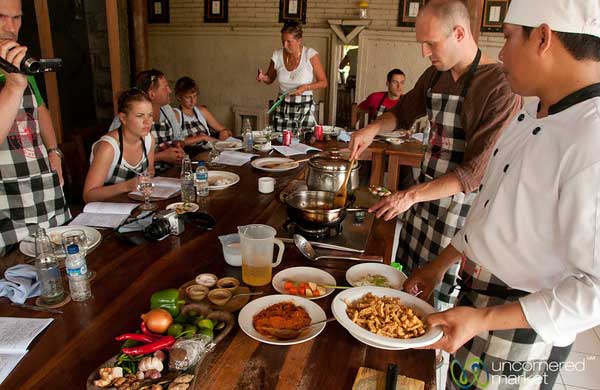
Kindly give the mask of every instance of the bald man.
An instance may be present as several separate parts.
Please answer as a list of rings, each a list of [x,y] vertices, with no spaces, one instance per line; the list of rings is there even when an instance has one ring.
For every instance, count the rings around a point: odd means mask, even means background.
[[[359,156],[369,145],[377,134],[399,128],[409,129],[416,119],[426,115],[431,123],[430,139],[421,164],[421,172],[417,184],[405,190],[397,192],[374,205],[370,210],[387,221],[405,212],[397,253],[397,260],[403,264],[408,273],[436,257],[462,226],[479,185],[493,145],[502,129],[521,106],[521,99],[512,93],[499,64],[481,53],[472,35],[468,10],[461,1],[434,1],[427,3],[419,12],[416,22],[416,39],[420,43],[423,56],[429,58],[432,64],[420,77],[413,89],[405,95],[398,105],[373,123],[353,134],[351,143],[352,157]],[[440,289],[436,290],[435,301],[438,309],[448,308],[455,299],[450,293],[455,282],[458,266],[450,268]]]

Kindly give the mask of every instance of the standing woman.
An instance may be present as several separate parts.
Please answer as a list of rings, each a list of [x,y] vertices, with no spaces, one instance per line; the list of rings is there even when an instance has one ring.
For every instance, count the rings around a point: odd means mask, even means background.
[[[83,194],[85,202],[102,201],[120,194],[133,191],[137,188],[138,174],[147,170],[152,176],[154,172],[154,150],[155,142],[150,132],[153,122],[153,109],[151,100],[145,92],[136,88],[132,88],[123,92],[118,99],[118,109],[121,126],[103,136],[93,145],[90,160],[90,166],[84,186]]]
[[[302,29],[297,22],[285,23],[281,31],[281,37],[283,48],[277,50],[273,53],[269,67],[266,74],[259,68],[256,81],[271,84],[276,78],[279,83],[279,95],[289,91],[294,91],[288,95],[280,106],[274,111],[273,124],[276,131],[281,131],[285,129],[297,129],[310,128],[315,126],[313,92],[314,90],[326,88],[328,84],[324,70],[316,50],[303,46]]]
[[[220,140],[224,140],[232,135],[231,131],[218,121],[206,107],[197,105],[198,95],[198,90],[196,82],[191,77],[184,76],[177,80],[175,87],[175,94],[180,106],[174,109],[175,113],[185,137],[184,141],[186,145],[218,141],[214,136],[217,136]],[[211,133],[211,128],[214,129],[215,133]]]

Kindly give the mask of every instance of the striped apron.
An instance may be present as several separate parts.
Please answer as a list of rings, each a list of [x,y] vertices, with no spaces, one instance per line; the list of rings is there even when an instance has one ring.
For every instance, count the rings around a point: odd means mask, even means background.
[[[4,255],[9,247],[36,232],[38,226],[46,228],[62,225],[71,218],[70,212],[66,203],[57,172],[51,169],[47,152],[42,139],[39,127],[37,101],[29,84],[24,92],[20,108],[17,113],[14,123],[5,140],[0,146],[0,256]]]
[[[533,329],[514,329],[510,330],[490,331],[481,332],[451,355],[446,389],[470,389],[483,388],[487,390],[530,389],[552,389],[560,371],[559,365],[567,359],[572,346],[557,347],[543,341]],[[465,259],[461,269],[461,278],[456,289],[460,291],[458,305],[479,308],[505,304],[516,301],[529,293],[523,291],[509,288],[506,284],[488,271],[469,259]]]
[[[287,96],[282,103],[275,110],[273,117],[273,124],[275,131],[282,131],[289,128],[292,132],[299,131],[303,129],[312,129],[316,123],[314,116],[315,109],[312,95],[302,95],[298,96]]]
[[[427,202],[416,203],[404,215],[403,226],[401,230],[397,255],[398,261],[404,265],[408,273],[425,263],[435,259],[444,248],[449,245],[452,238],[463,226],[470,207],[476,196],[476,192],[466,194],[461,192],[452,196]],[[427,92],[427,113],[431,126],[429,142],[421,164],[421,173],[418,179],[419,183],[429,182],[457,168],[463,161],[464,153],[467,145],[465,133],[461,123],[461,117],[464,100],[481,57],[481,51],[479,50],[466,75],[464,86],[460,95],[454,95],[431,92],[442,72],[438,72]],[[452,306],[456,299],[456,294],[449,293],[455,284],[459,267],[457,263],[448,270],[441,285],[434,290],[434,300],[437,310],[444,310]]]
[[[123,145],[122,128],[118,127],[119,147],[119,157],[111,176],[104,184],[109,185],[120,183],[131,179],[135,177],[148,169],[148,160],[146,147],[143,138],[140,137],[143,153],[142,158],[135,167],[131,168],[128,167],[123,164]]]

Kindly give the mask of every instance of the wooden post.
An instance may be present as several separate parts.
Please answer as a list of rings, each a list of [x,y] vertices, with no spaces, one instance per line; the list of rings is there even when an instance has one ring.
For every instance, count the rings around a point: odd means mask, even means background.
[[[107,26],[111,75],[111,80],[113,99],[113,107],[116,116],[117,113],[117,95],[122,88],[121,67],[119,32],[119,28],[118,7],[117,0],[106,0],[106,8]]]
[[[41,50],[41,56],[47,58],[54,58],[54,53],[47,0],[35,0],[34,4],[37,22],[39,38]],[[58,90],[58,86],[56,73],[52,72],[46,72],[44,74],[48,104],[53,126],[55,130],[57,142],[62,143],[63,135],[62,121],[60,107],[60,100]]]
[[[135,71],[137,73],[148,68],[149,61],[148,58],[147,19],[147,1],[141,0],[133,0],[129,3],[131,6],[131,19],[132,33],[130,34],[133,38],[130,44],[133,47],[129,48],[134,51]]]
[[[478,42],[481,26],[484,0],[466,0],[465,2],[469,10],[471,21],[471,28],[473,36],[476,42]]]

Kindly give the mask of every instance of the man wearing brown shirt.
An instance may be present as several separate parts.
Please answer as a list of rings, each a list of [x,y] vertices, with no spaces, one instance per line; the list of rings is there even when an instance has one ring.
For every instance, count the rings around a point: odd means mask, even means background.
[[[417,184],[403,191],[397,192],[374,205],[370,210],[387,221],[406,211],[400,237],[397,257],[409,273],[415,268],[433,259],[449,244],[451,239],[462,226],[479,185],[493,145],[508,120],[520,109],[521,99],[513,94],[502,72],[501,65],[481,54],[471,33],[468,10],[460,0],[433,0],[421,9],[416,21],[416,37],[421,46],[423,56],[431,58],[432,66],[423,73],[414,87],[392,111],[381,116],[377,121],[354,134],[350,146],[353,158],[359,156],[370,144],[378,133],[400,128],[409,128],[417,118],[427,115],[431,124],[430,140],[421,164],[421,173]],[[437,309],[444,309],[454,302],[449,290],[454,285],[459,265],[449,270],[435,298]]]

